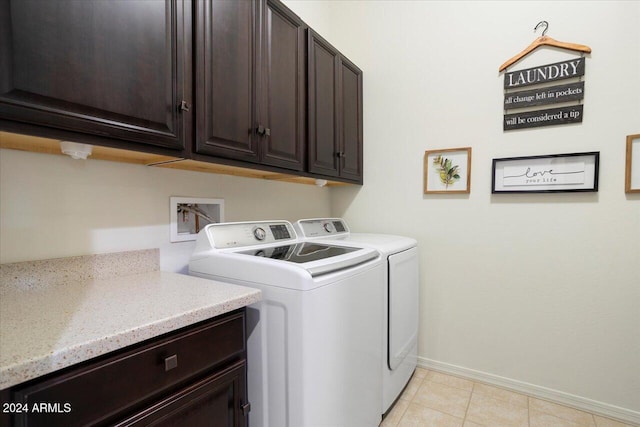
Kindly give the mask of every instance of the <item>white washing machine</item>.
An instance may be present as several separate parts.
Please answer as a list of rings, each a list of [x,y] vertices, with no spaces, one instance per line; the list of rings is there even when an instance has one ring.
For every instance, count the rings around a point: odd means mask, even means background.
[[[209,224],[200,232],[189,266],[191,275],[254,287],[262,290],[262,301],[248,307],[247,318],[248,391],[251,408],[249,415],[251,427],[375,427],[380,423],[379,403],[382,397],[382,379],[378,374],[382,366],[383,292],[380,282],[386,273],[385,263],[377,250],[362,247],[302,241],[298,239],[292,225],[286,221],[263,221],[257,222]]]
[[[338,244],[376,249],[381,252],[387,266],[384,278],[384,313],[383,328],[382,415],[387,413],[410,379],[417,365],[417,343],[419,315],[419,265],[417,241],[412,238],[400,236],[379,234],[351,233],[345,221],[339,218],[316,218],[299,220],[294,225],[300,237],[308,241],[323,242],[329,244]]]

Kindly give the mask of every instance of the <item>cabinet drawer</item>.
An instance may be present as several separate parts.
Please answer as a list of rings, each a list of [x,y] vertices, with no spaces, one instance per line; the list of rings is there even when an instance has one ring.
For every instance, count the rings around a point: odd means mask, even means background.
[[[29,426],[43,425],[50,426],[95,425],[108,420],[113,416],[133,409],[151,398],[156,398],[179,385],[208,372],[213,368],[220,368],[223,363],[243,359],[245,355],[244,315],[242,311],[184,331],[172,334],[151,343],[117,353],[111,357],[22,388],[15,388],[13,401],[28,403],[29,409],[36,403],[57,404],[58,413],[38,413],[33,411],[16,418],[16,425]]]

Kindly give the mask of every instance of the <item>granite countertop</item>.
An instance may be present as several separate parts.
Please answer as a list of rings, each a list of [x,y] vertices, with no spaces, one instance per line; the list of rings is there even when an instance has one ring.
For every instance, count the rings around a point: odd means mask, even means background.
[[[31,263],[37,274],[19,275],[14,265],[3,265],[0,285],[0,390],[75,364],[234,310],[260,301],[260,290],[180,274],[157,271],[157,263],[148,271],[130,271],[121,268],[119,273],[109,274],[94,268],[100,274],[87,274],[86,265],[76,257],[74,261],[84,266],[71,273],[60,269],[59,265],[48,268],[54,273],[46,275],[47,266]],[[113,262],[105,262],[116,270]],[[132,255],[125,255],[125,259],[133,259]]]

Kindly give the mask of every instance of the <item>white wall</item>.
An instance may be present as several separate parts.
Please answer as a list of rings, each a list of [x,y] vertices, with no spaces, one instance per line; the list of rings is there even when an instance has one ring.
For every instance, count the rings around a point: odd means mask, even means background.
[[[160,248],[161,270],[185,272],[195,242],[170,243],[170,196],[221,198],[225,199],[225,221],[272,219],[295,220],[302,217],[329,214],[329,189],[313,186],[150,167],[97,160],[74,160],[69,157],[7,150],[0,150],[0,263],[152,248]]]
[[[286,1],[287,5],[364,70],[365,186],[332,190],[332,214],[345,217],[354,230],[414,235],[419,241],[421,256],[421,315],[419,351],[423,365],[469,374],[537,392],[551,389],[553,395],[608,411],[640,421],[640,196],[624,194],[625,136],[640,131],[640,2],[602,1],[472,2],[456,1]],[[549,37],[589,45],[594,50],[587,58],[583,124],[502,132],[503,79],[497,68],[535,39],[533,28],[542,19],[550,22]],[[536,195],[490,195],[492,158],[588,151],[601,151],[599,193]],[[422,195],[423,151],[469,146],[473,149],[471,195]],[[575,55],[542,48],[513,69],[570,59]]]

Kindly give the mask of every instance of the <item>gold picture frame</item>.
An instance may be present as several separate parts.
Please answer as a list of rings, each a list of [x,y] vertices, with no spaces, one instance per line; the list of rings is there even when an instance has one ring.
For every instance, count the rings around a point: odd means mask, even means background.
[[[626,156],[625,179],[625,193],[640,193],[640,134],[634,134],[626,136]]]
[[[425,151],[424,160],[423,184],[424,194],[469,194],[471,185],[471,169],[472,151],[471,147],[431,150]]]

